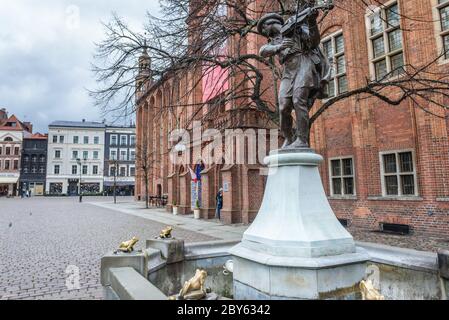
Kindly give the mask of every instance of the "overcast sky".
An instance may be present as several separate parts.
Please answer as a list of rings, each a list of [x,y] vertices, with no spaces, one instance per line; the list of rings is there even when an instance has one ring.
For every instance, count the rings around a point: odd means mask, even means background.
[[[134,28],[141,29],[146,16],[146,10],[156,14],[159,7],[158,0],[0,0],[0,108],[6,107],[10,115],[14,114],[24,121],[32,121],[36,131],[47,132],[47,125],[54,120],[79,120],[102,121],[100,111],[95,108],[85,88],[94,88],[94,82],[90,67],[94,50],[94,43],[102,39],[103,31],[100,21],[108,21],[112,11],[116,12]]]

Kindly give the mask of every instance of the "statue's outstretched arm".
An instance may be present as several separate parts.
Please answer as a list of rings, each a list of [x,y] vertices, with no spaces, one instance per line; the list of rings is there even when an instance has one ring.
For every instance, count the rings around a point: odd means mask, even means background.
[[[317,47],[319,46],[321,41],[321,37],[318,25],[317,22],[318,14],[317,10],[311,14],[311,15],[308,20],[308,30],[309,28],[308,40],[312,47]]]

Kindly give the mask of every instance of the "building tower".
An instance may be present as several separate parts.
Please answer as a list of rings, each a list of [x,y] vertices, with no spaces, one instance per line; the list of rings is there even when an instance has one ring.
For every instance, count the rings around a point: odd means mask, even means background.
[[[151,60],[151,59],[147,51],[147,46],[145,41],[144,49],[142,54],[139,58],[138,62],[139,66],[139,72],[136,78],[136,98],[139,99],[144,92],[149,88],[148,84],[152,83]]]

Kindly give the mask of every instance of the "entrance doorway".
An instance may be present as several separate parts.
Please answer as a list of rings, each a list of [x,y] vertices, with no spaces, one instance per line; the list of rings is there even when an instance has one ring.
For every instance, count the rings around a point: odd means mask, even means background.
[[[77,196],[78,194],[78,187],[79,189],[78,182],[80,181],[76,180],[71,180],[69,181],[68,190],[68,195],[71,196]]]

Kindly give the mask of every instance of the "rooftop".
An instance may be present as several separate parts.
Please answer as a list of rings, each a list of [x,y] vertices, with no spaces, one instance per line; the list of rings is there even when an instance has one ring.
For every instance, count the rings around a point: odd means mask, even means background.
[[[46,140],[48,139],[48,135],[46,134],[36,133],[34,134],[33,134],[25,138],[25,139],[34,140]]]
[[[80,121],[54,121],[48,126],[51,127],[59,127],[80,128],[97,128],[101,129],[106,127],[107,126],[103,123],[98,122]]]
[[[22,131],[30,133],[32,132],[32,124],[28,122],[23,122],[18,119],[15,115],[13,115],[6,119],[0,119],[0,130],[15,131]]]
[[[109,129],[136,129],[136,126],[134,125],[127,125],[129,126],[121,125],[106,125],[106,128]]]

